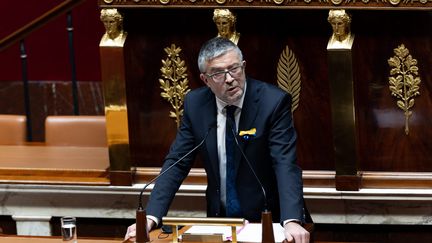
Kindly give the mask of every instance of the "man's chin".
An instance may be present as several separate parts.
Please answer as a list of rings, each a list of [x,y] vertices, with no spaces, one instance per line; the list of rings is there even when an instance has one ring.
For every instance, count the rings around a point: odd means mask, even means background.
[[[238,101],[239,99],[240,101],[241,95],[236,94],[235,96],[229,96],[227,99],[228,103],[231,104],[232,104]]]

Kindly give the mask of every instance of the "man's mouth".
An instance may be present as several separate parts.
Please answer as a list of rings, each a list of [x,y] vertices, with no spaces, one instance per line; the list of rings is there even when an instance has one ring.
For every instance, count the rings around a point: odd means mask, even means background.
[[[232,87],[230,87],[226,90],[229,92],[231,92],[235,90],[237,88],[234,86]]]

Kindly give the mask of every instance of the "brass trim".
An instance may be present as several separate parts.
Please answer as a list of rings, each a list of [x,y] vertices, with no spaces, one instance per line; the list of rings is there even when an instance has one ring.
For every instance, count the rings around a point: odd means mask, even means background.
[[[391,92],[391,95],[397,98],[397,106],[404,111],[405,121],[405,134],[408,135],[409,133],[409,119],[412,114],[411,108],[413,108],[415,102],[413,97],[420,95],[419,88],[421,80],[418,74],[417,60],[412,57],[409,53],[409,50],[402,44],[394,49],[395,56],[388,59],[388,63],[391,68],[390,72],[389,83],[389,88]]]
[[[290,0],[235,0],[172,0],[104,0],[100,0],[100,7],[118,7],[122,6],[127,7],[134,7],[141,6],[145,7],[160,6],[176,6],[188,8],[191,7],[249,7],[253,8],[257,7],[290,7],[297,8],[301,7],[305,8],[312,7],[330,8],[335,7],[356,8],[361,9],[367,8],[374,9],[408,9],[427,10],[428,8],[432,8],[432,0],[375,0],[377,1],[363,0],[359,1],[353,0],[302,0],[298,1]]]
[[[235,218],[205,217],[204,218],[198,217],[163,217],[162,221],[163,221],[164,224],[169,225],[206,225],[233,226],[240,226],[244,225],[245,221],[245,219],[241,218]]]
[[[237,237],[236,226],[243,226],[245,223],[245,219],[241,218],[217,218],[207,217],[203,218],[179,217],[163,217],[162,222],[166,225],[172,225],[173,234],[172,239],[172,243],[178,243],[178,225],[186,225],[184,226],[193,225],[202,225],[225,226],[230,226],[232,235],[232,243],[237,243]]]

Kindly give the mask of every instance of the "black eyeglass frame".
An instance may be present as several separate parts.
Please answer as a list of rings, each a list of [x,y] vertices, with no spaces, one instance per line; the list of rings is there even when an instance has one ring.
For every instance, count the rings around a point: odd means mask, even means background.
[[[204,74],[209,78],[211,78],[214,82],[219,83],[221,83],[225,81],[227,77],[226,75],[229,73],[231,77],[236,78],[241,73],[240,70],[243,71],[244,65],[244,60],[242,63],[233,67],[229,69],[225,69],[224,71],[220,71],[210,74]],[[223,74],[223,76],[219,76],[221,77],[216,79],[215,78],[216,75],[220,75]],[[241,69],[237,71],[238,68],[240,68]],[[237,70],[234,72],[232,71]]]

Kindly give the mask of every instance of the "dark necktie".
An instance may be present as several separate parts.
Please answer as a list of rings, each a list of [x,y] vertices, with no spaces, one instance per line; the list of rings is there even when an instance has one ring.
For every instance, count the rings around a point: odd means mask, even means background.
[[[236,188],[236,179],[235,168],[234,155],[235,143],[234,136],[236,129],[234,114],[237,107],[235,106],[227,106],[226,109],[227,116],[226,123],[225,141],[226,151],[226,217],[241,217],[241,210]]]

